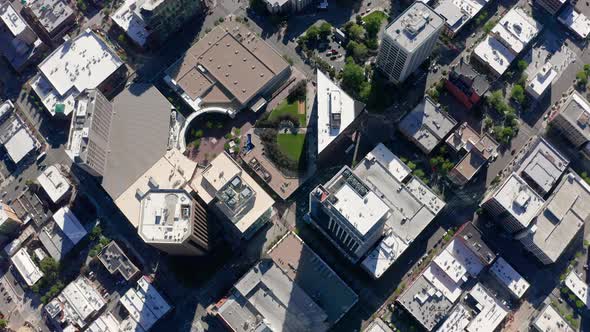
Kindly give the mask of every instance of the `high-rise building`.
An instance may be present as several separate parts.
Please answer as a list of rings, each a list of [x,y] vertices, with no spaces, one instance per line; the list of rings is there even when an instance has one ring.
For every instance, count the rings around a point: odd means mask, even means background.
[[[139,46],[143,47],[162,42],[178,31],[188,20],[196,15],[202,10],[203,2],[199,0],[126,0],[116,12],[110,16],[116,24],[123,30],[131,40]]]
[[[536,0],[536,3],[543,8],[548,12],[553,15],[555,15],[567,1],[568,0]]]
[[[444,26],[445,20],[424,3],[420,2],[415,2],[387,27],[384,33],[383,39],[377,60],[377,65],[380,69],[392,82],[397,83],[403,82],[425,59],[429,57],[436,44],[438,37]]]

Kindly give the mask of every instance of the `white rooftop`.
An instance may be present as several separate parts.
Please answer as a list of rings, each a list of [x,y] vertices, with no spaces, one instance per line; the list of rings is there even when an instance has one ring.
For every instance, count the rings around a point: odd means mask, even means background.
[[[145,276],[138,280],[136,288],[129,289],[120,299],[121,303],[129,313],[131,318],[137,322],[144,330],[148,330],[162,317],[171,310],[170,306],[163,298],[151,283],[149,283]]]
[[[588,284],[586,284],[576,273],[573,269],[568,275],[565,280],[565,285],[572,293],[576,295],[578,299],[584,303],[590,309],[590,293],[588,288]]]
[[[542,28],[542,25],[535,20],[522,9],[518,7],[514,7],[504,15],[491,31],[491,34],[503,42],[504,45],[510,48],[515,55],[519,54],[527,46],[530,41],[536,37]]]
[[[51,165],[40,174],[37,178],[38,182],[48,195],[55,204],[70,190],[71,186],[68,180],[60,171],[55,165]]]
[[[194,208],[192,198],[183,190],[155,190],[147,193],[141,200],[140,219],[138,230],[139,235],[147,242],[164,242],[181,243],[192,233],[192,217],[194,212]]]
[[[460,286],[463,283],[456,283],[436,264],[430,264],[424,271],[422,275],[429,283],[435,287],[435,289],[442,293],[451,303],[455,303],[458,300],[462,293]]]
[[[386,28],[385,33],[397,43],[409,52],[412,52],[434,34],[438,33],[444,24],[444,19],[441,17],[428,6],[421,2],[415,2],[401,14]]]
[[[526,89],[534,98],[538,98],[543,95],[546,90],[550,87],[552,82],[557,76],[557,72],[550,63],[546,63],[532,78],[530,78],[527,84]]]
[[[478,282],[469,293],[473,299],[477,302],[477,306],[480,310],[479,312],[470,323],[465,330],[468,332],[492,332],[496,330],[508,314],[509,310],[493,296],[484,289],[482,285]]]
[[[444,322],[439,328],[436,332],[464,332],[466,327],[469,325],[473,318],[471,311],[466,308],[463,304],[458,304],[448,316],[448,317]]]
[[[388,171],[397,181],[401,182],[411,173],[411,169],[394,154],[382,143],[379,143],[373,150],[366,155],[365,159],[371,160],[375,160],[388,170]]]
[[[52,53],[38,66],[42,74],[35,78],[31,84],[33,88],[38,95],[49,112],[53,115],[60,112],[68,116],[74,109],[74,100],[83,90],[96,88],[120,67],[124,64],[119,57],[113,52],[105,42],[89,29],[76,37],[65,42]]]
[[[362,262],[362,267],[367,271],[375,278],[380,278],[383,274],[398,258],[408,248],[409,244],[404,241],[393,232],[382,239],[377,247],[369,253],[367,257]]]
[[[572,31],[580,38],[586,39],[590,33],[590,20],[587,16],[582,13],[576,11],[574,6],[568,3],[562,10],[558,18],[559,21],[566,26]]]
[[[4,24],[12,34],[13,36],[17,36],[27,28],[27,25],[23,19],[18,15],[16,11],[9,2],[4,6],[0,6],[3,9],[0,9],[0,18],[4,23]]]
[[[488,36],[476,46],[473,52],[477,57],[495,72],[499,77],[506,71],[510,64],[515,58],[514,54],[493,36]]]
[[[25,248],[21,248],[10,258],[13,265],[19,273],[29,287],[33,286],[38,280],[42,278],[44,274],[34,262],[31,257],[28,253]]]
[[[521,177],[514,173],[512,173],[504,182],[498,190],[494,194],[494,199],[501,205],[524,227],[528,227],[533,219],[539,213],[545,202]]]
[[[62,207],[61,209],[54,213],[52,217],[55,222],[68,238],[72,241],[73,245],[76,245],[80,240],[86,236],[87,232],[72,211],[67,207]]]
[[[494,264],[490,268],[491,273],[505,286],[507,287],[514,296],[520,299],[530,286],[530,285],[503,257],[499,257]]]
[[[141,8],[146,1],[147,0],[126,0],[119,8],[116,12],[111,15],[111,17],[116,24],[136,43],[141,46],[144,46],[150,33],[146,28],[146,24],[140,12]]]
[[[456,33],[475,16],[479,13],[484,6],[490,1],[488,0],[444,0],[438,3],[440,4],[435,9],[435,11],[444,18],[448,27],[455,33]]]
[[[36,148],[36,144],[35,140],[27,130],[27,129],[23,127],[18,130],[5,144],[4,146],[8,154],[14,163],[18,163],[26,156],[32,151]]]
[[[318,69],[317,72],[317,102],[318,150],[318,154],[322,152],[341,133],[352,123],[359,114],[360,110],[357,109],[357,104],[354,99],[347,94],[327,76]]]
[[[560,314],[554,309],[552,305],[547,304],[543,310],[540,313],[532,325],[540,332],[575,332],[573,328],[571,328]]]
[[[569,164],[569,160],[562,155],[559,151],[544,139],[540,138],[536,143],[536,145],[531,149],[526,158],[521,164],[517,172],[527,177],[528,180],[534,182],[536,186],[541,189],[543,194],[549,192],[554,186],[562,175],[566,170]]]
[[[389,213],[390,209],[374,192],[368,191],[365,197],[361,197],[350,185],[346,183],[335,193],[335,197],[339,200],[333,205],[344,218],[348,220],[350,224],[354,226],[361,235],[365,235],[375,224]]]
[[[83,329],[89,323],[88,319],[103,308],[106,304],[105,300],[99,293],[89,280],[84,277],[79,277],[64,288],[62,292],[48,304],[45,307],[46,312],[52,317],[62,323],[67,323],[71,325],[76,325],[79,329]]]

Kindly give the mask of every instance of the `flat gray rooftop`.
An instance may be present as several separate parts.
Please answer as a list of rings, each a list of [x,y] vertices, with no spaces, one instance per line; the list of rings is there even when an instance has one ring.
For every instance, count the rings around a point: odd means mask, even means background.
[[[453,304],[421,275],[420,275],[397,300],[423,327],[430,331],[445,318],[447,314],[451,311]]]
[[[457,237],[461,237],[463,240],[463,244],[467,247],[484,262],[488,262],[486,263],[489,264],[494,260],[496,256],[494,252],[486,243],[483,239],[480,231],[470,222],[467,222],[457,233]]]
[[[542,138],[539,138],[536,144],[526,157],[519,168],[518,173],[525,175],[527,180],[531,181],[537,186],[543,190],[543,194],[549,192],[564,172],[569,164],[569,161],[563,156],[555,148]]]
[[[569,122],[575,127],[585,136],[586,140],[590,140],[590,105],[586,99],[581,95],[578,92],[574,92],[569,98],[565,107],[561,110],[560,114]]]
[[[436,33],[444,24],[444,19],[435,12],[428,6],[422,2],[416,1],[391,23],[386,29],[385,34],[389,36],[407,51],[411,52]]]
[[[399,130],[407,136],[412,137],[417,141],[421,149],[427,153],[431,152],[445,136],[447,136],[456,125],[457,121],[444,111],[429,97],[425,97],[423,101],[412,110],[409,114],[405,116],[399,124]]]
[[[114,112],[110,132],[110,143],[108,157],[102,184],[104,188],[114,200],[119,196],[144,173],[163,157],[168,148],[170,132],[171,114],[171,106],[167,99],[152,85],[144,84],[134,84],[119,94],[113,101]]]
[[[74,10],[63,0],[34,0],[27,4],[31,9],[31,10],[43,27],[49,34],[53,34],[55,29],[57,28],[67,20],[72,18],[74,14]]]

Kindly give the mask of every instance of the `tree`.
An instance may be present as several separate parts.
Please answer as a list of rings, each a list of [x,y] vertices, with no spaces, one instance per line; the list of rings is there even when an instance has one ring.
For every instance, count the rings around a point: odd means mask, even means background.
[[[417,167],[415,163],[411,161],[407,162],[407,165],[409,169],[413,171],[416,170],[416,166]]]
[[[4,319],[0,319],[0,329],[5,329],[7,327],[8,323],[8,321]]]
[[[319,33],[320,37],[324,39],[328,37],[331,33],[332,32],[332,28],[331,24],[327,22],[323,22],[319,27]]]
[[[514,85],[511,91],[511,98],[518,102],[518,103],[523,104],[525,100],[524,88],[522,86],[518,85]]]
[[[368,52],[367,47],[364,45],[353,40],[348,43],[347,47],[347,51],[350,53],[354,60],[358,63],[363,63],[365,60],[367,56]]]
[[[528,63],[524,60],[522,59],[517,62],[517,67],[520,72],[524,72],[528,66]]]
[[[370,15],[365,18],[365,25],[364,25],[366,32],[369,37],[369,38],[373,38],[377,36],[381,27],[382,21],[382,17],[378,15]]]
[[[350,22],[345,26],[345,30],[347,33],[349,38],[358,42],[362,42],[364,38],[365,32],[364,28],[361,26],[355,23]]]
[[[310,42],[315,42],[318,40],[320,33],[320,29],[316,26],[312,26],[307,30],[305,35],[307,40]]]
[[[582,86],[585,86],[588,82],[588,76],[586,72],[582,70],[577,73],[576,78],[578,80],[578,84]]]
[[[357,97],[362,87],[364,82],[366,82],[363,68],[351,61],[348,61],[345,65],[343,69],[342,76],[342,87],[348,92]]]

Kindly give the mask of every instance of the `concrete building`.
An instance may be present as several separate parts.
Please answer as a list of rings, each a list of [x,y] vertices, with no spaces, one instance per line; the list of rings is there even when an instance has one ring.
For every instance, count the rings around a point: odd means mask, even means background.
[[[87,235],[87,232],[73,212],[67,207],[63,207],[52,215],[52,220],[44,226],[38,234],[39,239],[47,251],[54,260],[59,261],[67,255],[74,247],[78,243]]]
[[[285,14],[291,12],[299,12],[301,11],[311,4],[312,4],[316,1],[310,0],[263,0],[269,13],[274,15],[281,14]]]
[[[318,155],[322,156],[322,152],[332,150],[328,148],[331,144],[343,139],[349,131],[355,127],[353,124],[357,118],[364,109],[365,105],[356,101],[318,69],[317,72],[317,92],[316,96],[317,100],[317,149]],[[323,155],[331,154],[328,152]]]
[[[590,105],[586,99],[575,90],[568,98],[557,114],[555,114],[551,120],[551,124],[557,129],[576,147],[580,147],[590,141]]]
[[[106,247],[104,247],[97,257],[99,260],[111,274],[119,273],[127,282],[139,275],[139,269],[135,265],[127,256],[115,241],[111,241]]]
[[[0,3],[0,54],[8,61],[15,71],[19,72],[23,70],[32,63],[40,59],[41,55],[47,48],[31,28],[17,12],[9,0],[2,0]]]
[[[509,290],[510,294],[516,298],[516,299],[520,299],[526,292],[529,289],[530,285],[503,257],[499,257],[496,261],[490,268],[491,273],[505,288]]]
[[[379,69],[394,83],[401,83],[425,60],[429,57],[433,50],[445,23],[445,20],[428,6],[421,2],[415,2],[399,16],[385,29],[376,64]]]
[[[552,82],[557,76],[557,72],[550,63],[546,63],[532,78],[529,78],[525,90],[535,99],[539,99],[544,96],[547,91],[550,91]]]
[[[561,8],[567,1],[568,0],[536,0],[535,3],[542,7],[544,9],[550,14],[552,15],[556,15],[557,13]]]
[[[432,100],[429,96],[425,96],[423,101],[419,104],[398,123],[398,128],[403,135],[415,144],[426,154],[432,152],[435,148],[453,129],[457,124],[456,120],[441,108],[439,104]]]
[[[14,164],[18,164],[33,152],[41,147],[41,145],[27,125],[25,121],[21,119],[19,115],[13,111],[14,107],[12,103],[6,102],[2,105],[0,119],[0,145],[4,146],[7,154]]]
[[[4,235],[8,235],[12,234],[23,226],[22,220],[18,217],[13,209],[8,205],[4,203],[0,203],[0,234]]]
[[[151,329],[156,322],[164,317],[172,308],[156,288],[153,286],[148,278],[144,276],[138,280],[136,287],[128,290],[119,300],[121,304],[130,315],[124,322],[120,323],[120,326],[136,326],[129,331],[147,331]]]
[[[76,13],[65,0],[33,0],[27,1],[22,10],[23,15],[46,43],[56,45],[63,43],[63,38],[66,34],[75,25]]]
[[[227,220],[226,229],[235,239],[248,239],[259,229],[268,222],[272,216],[274,201],[254,179],[246,172],[240,166],[233,158],[226,153],[222,153],[212,160],[206,168],[192,179],[190,186],[204,203],[213,208],[216,213],[221,216],[221,220]]]
[[[539,213],[545,203],[542,197],[537,194],[517,173],[512,173],[499,187],[492,191],[485,197],[480,206],[487,210],[507,231],[514,233],[525,229],[532,224],[533,220]]]
[[[172,35],[182,28],[182,26],[197,15],[203,10],[204,2],[200,0],[126,0],[111,16],[112,20],[118,25],[135,44],[143,48],[153,45],[160,44],[166,40]]]
[[[577,11],[574,5],[568,3],[558,16],[558,20],[571,31],[576,34],[577,37],[581,39],[586,39],[590,33],[590,20],[587,16],[582,13]],[[560,0],[553,0],[558,1]]]
[[[37,181],[54,204],[61,202],[70,191],[72,186],[69,180],[64,176],[56,165],[51,165],[44,170],[37,178]]]
[[[489,0],[442,0],[434,10],[438,14],[445,19],[445,28],[444,30],[445,34],[452,38],[474,17],[489,3]]]
[[[517,55],[521,53],[541,31],[542,25],[532,18],[522,9],[518,7],[514,7],[504,15],[491,31],[489,35],[479,44],[474,49],[472,56],[487,67],[494,75],[499,77],[505,72]]]
[[[445,85],[448,91],[467,108],[470,109],[475,105],[479,103],[484,94],[489,90],[490,84],[487,80],[486,76],[478,73],[472,66],[462,60],[457,64],[453,65],[450,70],[448,78],[445,79]]]
[[[171,88],[179,94],[186,104],[196,111],[209,107],[220,107],[230,115],[244,108],[250,108],[254,111],[260,110],[275,90],[285,83],[291,72],[290,66],[278,52],[244,25],[236,21],[230,22],[226,20],[204,36],[198,41],[174,64],[166,70],[164,79]]]
[[[380,318],[376,318],[362,331],[364,332],[395,332]]]
[[[471,287],[486,265],[490,264],[496,257],[481,237],[481,233],[470,222],[460,228],[455,237],[443,251],[435,257],[422,272],[397,299],[398,303],[428,331],[432,331],[435,327],[440,326],[437,331],[493,331],[502,320],[505,315],[497,317],[490,313],[499,301],[489,295],[478,283],[466,296],[462,296],[466,288]],[[472,293],[476,301],[460,300],[469,298]],[[462,326],[452,329],[459,321]],[[487,294],[489,298],[480,295]],[[444,324],[440,325],[445,319]]]
[[[219,301],[216,307],[216,314],[231,331],[326,331],[339,320],[358,300],[357,296],[319,256],[314,252],[294,233],[288,233],[268,251],[269,258],[260,261],[235,284],[227,297]]]
[[[27,285],[27,286],[31,287],[38,281],[42,278],[44,274],[34,262],[33,260],[26,250],[26,248],[22,248],[16,252],[10,259],[17,272]]]
[[[155,188],[142,195],[140,203],[138,234],[146,243],[171,254],[180,255],[202,255],[209,249],[208,240],[208,228],[199,226],[206,225],[207,222],[205,208],[194,199],[184,190],[164,189],[160,190]]]
[[[125,68],[121,60],[100,37],[89,29],[72,39],[66,41],[49,55],[38,65],[40,73],[33,77],[30,82],[31,86],[49,113],[53,116],[59,115],[67,116],[75,110],[75,100],[84,90],[97,88],[105,90],[113,88],[109,85],[115,81],[117,77],[116,73]]]
[[[95,318],[106,305],[106,301],[100,294],[91,281],[82,276],[80,276],[65,287],[62,292],[44,307],[44,311],[53,322],[65,331],[68,329],[84,330],[87,325]]]
[[[590,215],[590,207],[587,203],[590,199],[590,186],[575,173],[571,172],[561,180],[538,215],[535,223],[516,236],[530,252],[544,264],[555,263],[574,239],[578,236],[585,223]]]
[[[383,145],[381,143],[371,152],[353,169],[345,167],[328,182],[315,188],[310,194],[310,206],[307,218],[310,223],[338,248],[340,252],[352,262],[356,262],[369,253],[361,265],[375,278],[379,278],[410,245],[445,206],[444,202],[424,184],[410,174],[411,170]]]
[[[569,160],[563,156],[560,152],[544,139],[539,137],[531,146],[528,153],[524,156],[517,171],[518,174],[534,189],[542,196],[546,196],[559,180],[566,170],[569,164]]]
[[[451,170],[448,174],[449,179],[457,185],[462,186],[469,182],[487,163],[498,155],[499,144],[487,133],[481,135],[472,128],[467,123],[463,123],[455,129],[451,135],[447,138],[446,142],[457,154],[466,153],[458,163]]]
[[[590,292],[588,286],[588,284],[583,281],[576,273],[575,269],[572,269],[567,276],[564,283],[567,288],[581,301],[585,304],[588,309],[590,309]]]
[[[546,304],[537,317],[533,322],[533,326],[537,332],[576,332],[554,308],[551,304]]]

